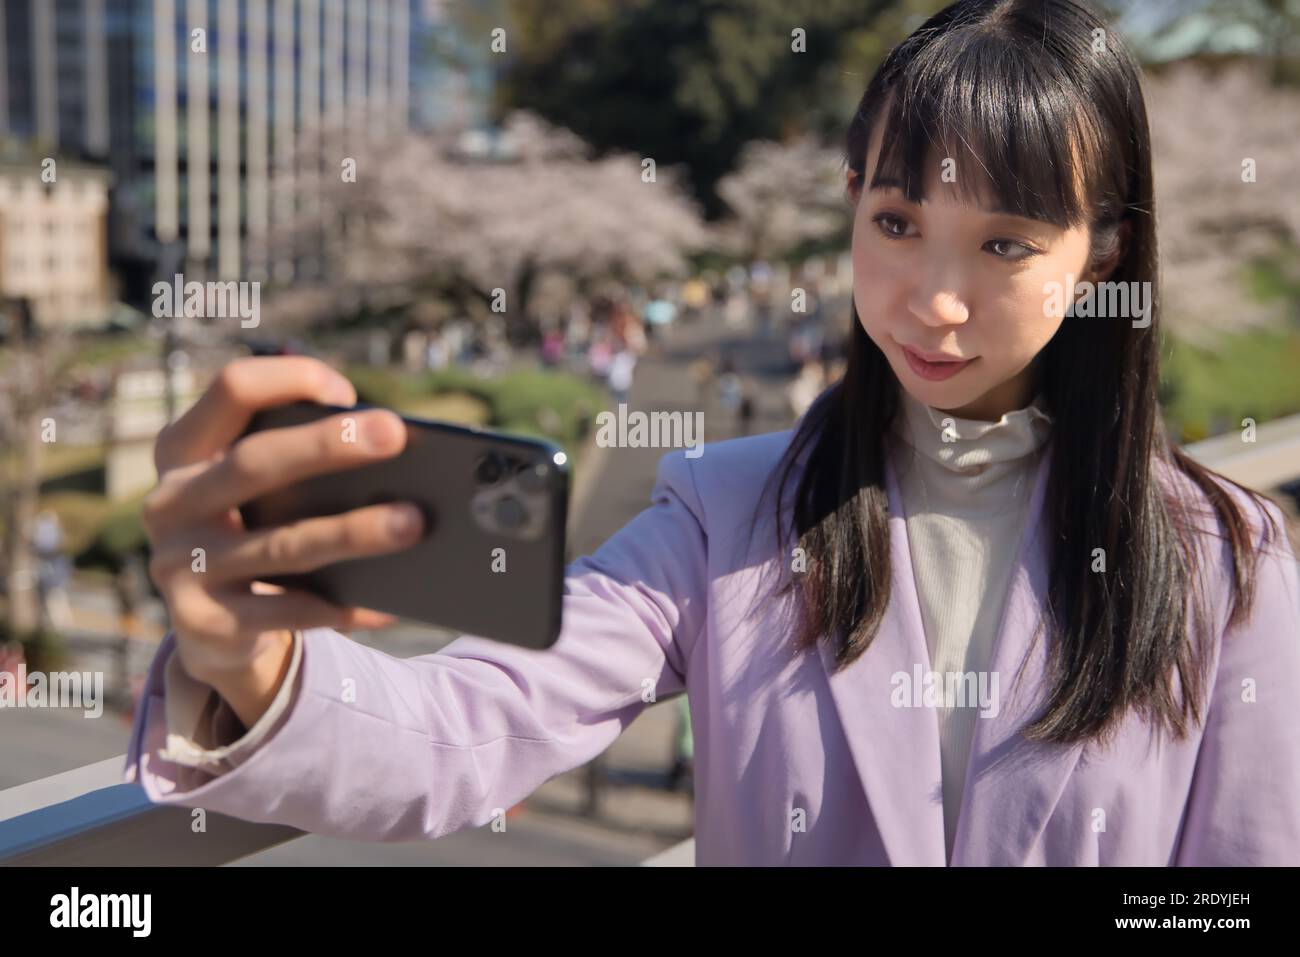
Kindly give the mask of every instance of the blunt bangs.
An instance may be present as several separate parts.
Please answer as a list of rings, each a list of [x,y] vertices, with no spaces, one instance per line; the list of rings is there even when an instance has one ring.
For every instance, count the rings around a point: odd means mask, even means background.
[[[895,76],[891,77],[881,120],[884,124],[877,168],[868,188],[896,185],[912,203],[925,199],[925,176],[916,172],[930,169],[936,158],[950,159],[957,199],[964,203],[1053,224],[1065,230],[1092,222],[1089,197],[1099,194],[1087,171],[1102,169],[1097,118],[1080,113],[1054,53],[1040,46],[1027,55],[1023,41],[1000,30],[997,22],[950,32],[920,47],[911,58],[904,57]],[[867,143],[850,143],[851,159],[862,172]]]

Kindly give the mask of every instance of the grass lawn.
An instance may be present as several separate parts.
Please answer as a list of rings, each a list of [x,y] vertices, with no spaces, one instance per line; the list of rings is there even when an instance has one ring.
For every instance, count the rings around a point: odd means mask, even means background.
[[[1163,389],[1165,418],[1173,436],[1191,442],[1230,429],[1240,428],[1242,418],[1252,418],[1258,423],[1300,412],[1300,329],[1258,330],[1225,336],[1213,349],[1201,348],[1173,338],[1166,341],[1163,356]]]

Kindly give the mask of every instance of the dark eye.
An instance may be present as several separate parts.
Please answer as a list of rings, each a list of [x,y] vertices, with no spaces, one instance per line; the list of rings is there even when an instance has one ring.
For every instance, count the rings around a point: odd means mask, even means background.
[[[998,252],[996,248],[989,249],[998,257],[1011,261],[1019,261],[1034,255],[1036,251],[1021,243],[1012,240],[1002,239],[995,239],[985,244],[985,248],[1004,246],[1002,247],[1011,247],[1007,253]]]
[[[877,224],[878,228],[883,236],[890,239],[899,239],[904,238],[908,223],[900,217],[890,213],[879,213],[873,219],[873,223]]]

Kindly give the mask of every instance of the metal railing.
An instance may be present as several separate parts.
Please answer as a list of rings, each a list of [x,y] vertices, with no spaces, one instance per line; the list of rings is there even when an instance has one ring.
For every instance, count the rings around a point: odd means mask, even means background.
[[[304,831],[279,825],[258,824],[204,811],[202,832],[194,830],[192,809],[151,804],[141,786],[121,782],[126,755],[122,755],[0,792],[0,865],[145,866],[206,866],[224,864],[305,835]]]
[[[306,835],[303,831],[279,825],[258,824],[207,812],[205,832],[194,833],[190,808],[153,805],[139,785],[121,783],[124,755],[0,792],[0,865],[223,865]],[[1300,477],[1300,414],[1258,426],[1255,443],[1244,442],[1237,432],[1186,446],[1186,450],[1194,459],[1252,488],[1271,489]],[[695,841],[690,839],[645,860],[643,866],[693,866]]]

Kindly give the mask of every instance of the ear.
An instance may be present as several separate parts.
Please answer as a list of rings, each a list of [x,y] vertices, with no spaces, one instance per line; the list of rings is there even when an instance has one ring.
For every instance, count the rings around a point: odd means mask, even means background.
[[[1093,283],[1106,281],[1117,266],[1122,261],[1128,250],[1131,232],[1131,223],[1126,219],[1120,226],[1115,251],[1103,261],[1096,263],[1087,273],[1086,278]]]
[[[846,173],[846,179],[845,196],[849,203],[856,205],[861,193],[861,183],[860,178],[857,172],[850,167]]]

